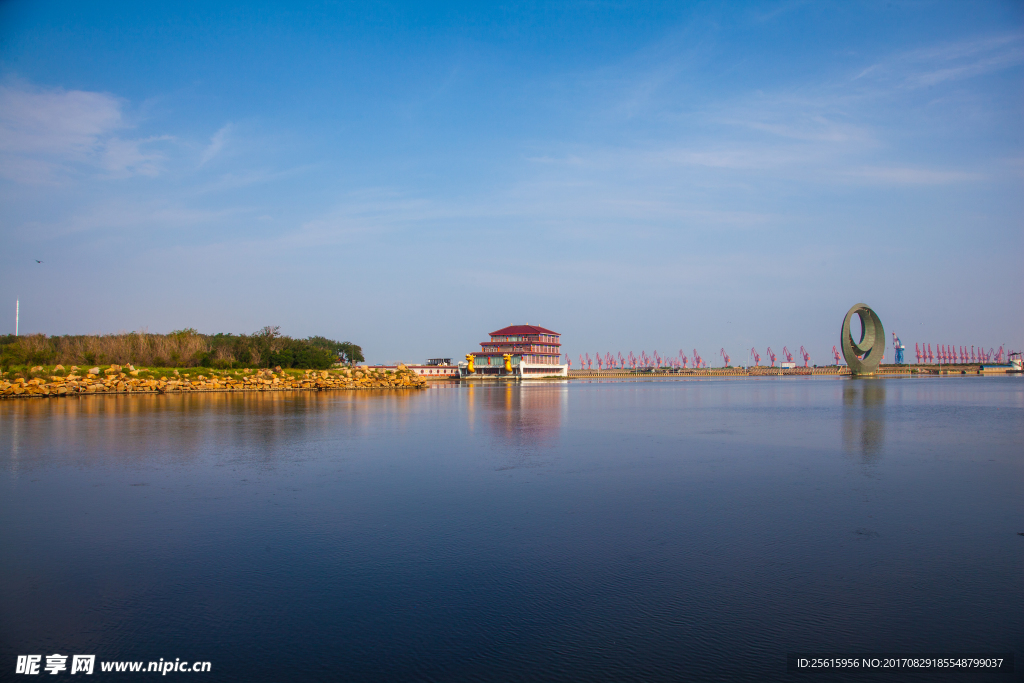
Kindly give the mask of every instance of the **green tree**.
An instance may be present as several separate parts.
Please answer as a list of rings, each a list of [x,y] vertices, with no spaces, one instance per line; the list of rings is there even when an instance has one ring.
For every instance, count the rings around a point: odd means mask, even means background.
[[[308,337],[307,341],[313,345],[330,351],[338,357],[343,362],[349,364],[362,362],[365,360],[360,346],[354,344],[348,341],[340,342],[319,336]]]

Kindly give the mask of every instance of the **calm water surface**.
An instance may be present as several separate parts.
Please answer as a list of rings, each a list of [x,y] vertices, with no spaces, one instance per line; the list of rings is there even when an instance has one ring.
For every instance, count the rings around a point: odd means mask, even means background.
[[[1016,676],[854,675],[850,680],[1018,680],[1024,665],[1024,501],[1024,381],[1019,377],[856,379],[823,378],[535,384],[524,386],[438,386],[422,392],[114,397],[0,402],[0,679],[12,678],[17,654],[97,654],[97,660],[209,660],[212,674],[167,674],[194,680],[510,681],[837,680],[786,673],[787,651],[913,652],[1016,651]],[[121,674],[110,679],[153,679],[155,674]]]

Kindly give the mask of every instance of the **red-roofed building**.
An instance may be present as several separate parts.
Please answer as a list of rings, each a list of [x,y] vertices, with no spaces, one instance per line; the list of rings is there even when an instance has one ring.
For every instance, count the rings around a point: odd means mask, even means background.
[[[546,328],[527,324],[509,326],[490,333],[490,341],[481,343],[481,352],[467,355],[467,361],[460,364],[460,375],[464,378],[472,377],[483,378],[513,377],[523,379],[554,376],[567,376],[568,366],[560,364],[560,334]]]

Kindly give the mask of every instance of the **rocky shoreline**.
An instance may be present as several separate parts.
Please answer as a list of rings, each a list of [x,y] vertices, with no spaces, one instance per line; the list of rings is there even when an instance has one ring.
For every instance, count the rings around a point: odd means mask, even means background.
[[[107,394],[256,391],[399,389],[421,389],[427,387],[427,381],[402,365],[391,371],[382,371],[362,366],[319,371],[308,370],[252,369],[222,371],[190,368],[184,374],[179,370],[164,371],[128,366],[111,365],[104,368],[98,366],[83,370],[73,365],[67,370],[59,365],[51,369],[48,377],[41,366],[33,367],[26,376],[0,380],[0,398],[42,398]]]

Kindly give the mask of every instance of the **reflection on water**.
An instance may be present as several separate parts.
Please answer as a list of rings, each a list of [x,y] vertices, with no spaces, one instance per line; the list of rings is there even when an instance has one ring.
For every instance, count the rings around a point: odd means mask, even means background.
[[[468,387],[469,401],[479,411],[471,414],[471,420],[483,419],[496,440],[517,449],[549,447],[557,441],[562,420],[562,414],[568,400],[568,381],[547,381],[517,384],[509,383],[494,385],[474,386],[471,382]]]
[[[863,462],[870,463],[880,456],[885,440],[886,380],[877,378],[852,378],[845,382],[843,389],[843,405],[842,436],[845,451],[859,453]]]
[[[275,683],[283,680],[822,681],[785,672],[786,651],[928,652],[939,646],[969,651],[1024,651],[1023,527],[1024,380],[981,378],[844,379],[822,378],[433,385],[425,391],[169,395],[0,402],[0,668],[26,653],[95,653],[100,661],[178,658],[213,662],[216,680]],[[898,680],[950,680],[931,672]]]
[[[77,465],[146,462],[156,457],[182,465],[208,454],[211,447],[228,457],[235,453],[247,462],[271,467],[277,459],[289,453],[289,445],[320,429],[344,427],[352,431],[401,423],[408,417],[402,406],[411,399],[411,391],[369,391],[354,393],[312,392],[257,392],[76,397],[64,399],[7,401],[0,404],[0,437],[11,452],[10,468],[65,459]],[[386,412],[388,419],[381,422],[379,412]]]

